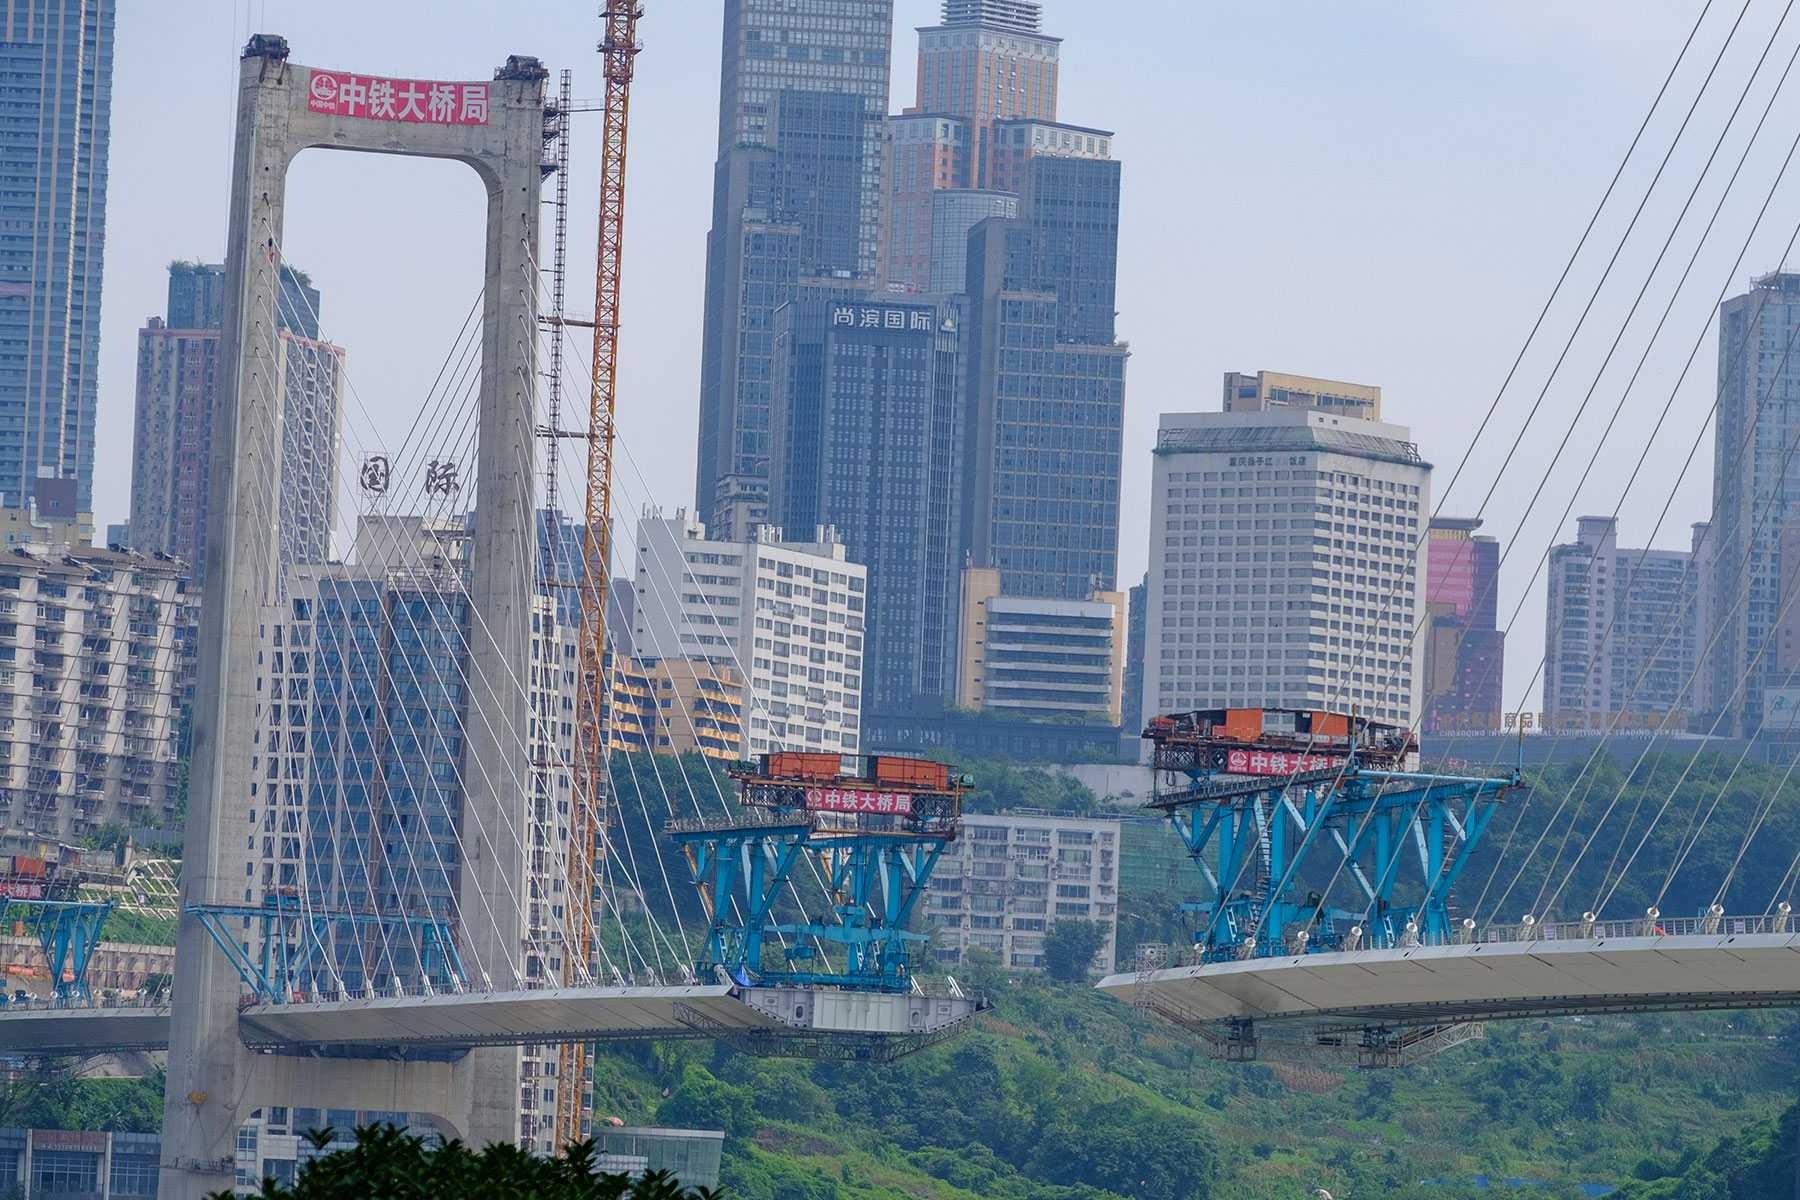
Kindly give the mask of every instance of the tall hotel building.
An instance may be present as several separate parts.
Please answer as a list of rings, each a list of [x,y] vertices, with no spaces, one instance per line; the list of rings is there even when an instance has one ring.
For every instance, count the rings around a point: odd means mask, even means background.
[[[879,284],[884,279],[881,194],[893,0],[835,0],[828,5],[794,3],[789,0],[726,0],[712,226],[707,244],[695,513],[720,537],[743,539],[767,516],[775,313],[782,303],[801,294],[848,298]]]
[[[24,0],[6,5],[0,26],[0,85],[8,100],[0,109],[0,224],[9,232],[0,246],[0,494],[9,505],[22,506],[37,477],[75,480],[77,511],[91,512],[115,7],[115,0]]]
[[[1404,427],[1307,408],[1269,411],[1163,414],[1154,453],[1142,717],[1207,707],[1357,708],[1367,718],[1408,726],[1421,714],[1423,654],[1414,638],[1426,614],[1420,541],[1428,520],[1430,471]]]

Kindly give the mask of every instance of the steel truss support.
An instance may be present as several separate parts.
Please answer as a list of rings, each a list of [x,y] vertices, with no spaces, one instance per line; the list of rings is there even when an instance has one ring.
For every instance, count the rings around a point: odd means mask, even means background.
[[[1453,777],[1420,773],[1362,771],[1351,765],[1322,787],[1313,780],[1298,803],[1288,778],[1201,781],[1207,776],[1194,771],[1187,786],[1151,802],[1167,810],[1171,823],[1205,878],[1214,899],[1187,907],[1203,917],[1196,948],[1207,961],[1408,944],[1444,944],[1455,940],[1446,900],[1507,791],[1519,785],[1518,778]],[[1326,888],[1341,870],[1359,894],[1355,908],[1332,907],[1317,891],[1300,892],[1306,882]]]
[[[87,972],[107,918],[116,902],[9,900],[0,905],[0,911],[21,907],[36,910],[30,921],[49,969],[54,997],[62,1002],[91,1000]],[[4,989],[0,989],[0,1003],[4,1003]]]
[[[886,992],[905,992],[913,985],[907,944],[924,938],[904,928],[949,837],[902,832],[819,830],[809,818],[789,823],[671,832],[672,839],[682,845],[711,920],[706,945],[708,960],[698,966],[704,976],[720,967],[739,983],[822,985]],[[816,854],[831,896],[830,911],[794,923],[774,920],[775,902],[802,853]],[[764,947],[771,935],[788,938],[785,968],[764,965]],[[844,968],[837,972],[827,961],[810,970],[804,965],[819,961],[819,942],[844,946]]]
[[[405,944],[416,948],[427,994],[435,990],[462,992],[467,988],[467,977],[448,922],[436,918],[396,916],[301,909],[296,898],[283,896],[280,902],[261,905],[187,905],[187,912],[194,914],[258,999],[268,1003],[285,1003],[301,994],[319,990],[316,983],[322,976],[335,981],[335,966],[324,952],[336,932],[370,929],[396,932]],[[240,943],[239,934],[252,925],[260,926],[260,938]]]

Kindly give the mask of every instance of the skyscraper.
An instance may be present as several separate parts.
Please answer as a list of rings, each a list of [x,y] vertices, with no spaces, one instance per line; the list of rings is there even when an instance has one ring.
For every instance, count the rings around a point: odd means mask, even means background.
[[[115,0],[24,0],[6,5],[0,36],[0,86],[8,100],[0,109],[0,220],[11,233],[0,246],[0,492],[9,504],[21,504],[34,479],[44,475],[77,481],[77,509],[91,512],[114,19]]]
[[[975,226],[968,243],[969,320],[964,343],[966,373],[962,544],[971,566],[999,569],[1003,594],[1074,599],[1115,588],[1126,347],[1114,341],[1114,307],[1120,170],[1116,161],[1045,157],[1033,160],[1017,218],[988,218]]]
[[[140,332],[133,458],[130,542],[140,552],[170,554],[187,564],[189,579],[197,579],[204,559],[213,416],[217,395],[216,367],[220,336],[223,266],[172,263],[168,297],[169,322],[152,317]],[[281,303],[279,381],[284,396],[280,501],[278,517],[280,564],[324,562],[329,558],[336,511],[337,464],[345,351],[318,338],[319,294],[304,274],[284,266]]]
[[[817,5],[775,0],[725,0],[718,160],[715,167],[713,220],[708,243],[695,513],[721,538],[748,538],[751,524],[766,516],[774,315],[781,303],[812,288],[845,299],[882,281],[881,192],[893,0],[832,0],[828,16]]]
[[[1696,660],[1695,600],[1700,584],[1691,551],[1618,548],[1614,517],[1579,517],[1576,541],[1552,547],[1547,564],[1544,710],[1557,727],[1606,727],[1619,721],[1619,714],[1649,715],[1654,725],[1687,728]],[[1705,526],[1695,527],[1695,549],[1705,536]]]
[[[1502,712],[1504,631],[1497,627],[1499,548],[1494,538],[1473,533],[1482,524],[1479,518],[1435,517],[1429,521],[1425,551],[1424,705],[1427,728],[1437,729],[1469,724],[1457,719],[1463,714],[1497,715]]]
[[[954,652],[950,613],[955,603],[958,364],[956,307],[947,300],[921,304],[916,297],[873,295],[860,304],[796,299],[778,313],[775,380],[783,401],[776,405],[770,519],[790,531],[834,525],[850,560],[866,566],[869,602],[865,697],[870,708],[892,712],[919,697],[947,698],[955,691],[949,667]]]
[[[1424,615],[1418,547],[1430,509],[1430,471],[1404,427],[1307,410],[1250,413],[1164,413],[1154,454],[1142,720],[1164,713],[1218,707],[1350,708],[1378,721],[1410,725],[1419,713],[1423,659],[1414,634]]]
[[[958,292],[962,286],[945,287],[947,277],[961,278],[967,231],[980,216],[1015,214],[994,209],[996,195],[1024,190],[1031,160],[1043,156],[1109,158],[1112,133],[1057,121],[1060,39],[1041,32],[1041,5],[1032,0],[944,0],[941,25],[920,28],[916,103],[888,121],[890,149],[888,279],[911,290]]]
[[[1706,604],[1710,624],[1701,644],[1712,646],[1703,668],[1705,707],[1720,718],[1719,733],[1752,734],[1762,723],[1764,688],[1780,685],[1773,639],[1781,614],[1781,581],[1794,567],[1781,561],[1780,534],[1786,523],[1800,518],[1800,472],[1793,460],[1800,434],[1800,364],[1796,333],[1800,326],[1800,273],[1780,271],[1757,278],[1747,293],[1725,301],[1720,310],[1715,463]]]

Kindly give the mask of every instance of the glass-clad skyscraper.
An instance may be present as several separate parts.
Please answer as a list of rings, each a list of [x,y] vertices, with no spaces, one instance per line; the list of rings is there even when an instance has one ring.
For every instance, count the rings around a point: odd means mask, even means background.
[[[947,299],[875,293],[858,302],[794,301],[778,312],[775,377],[785,401],[776,407],[770,519],[797,538],[824,524],[834,526],[850,560],[867,566],[869,604],[864,699],[870,709],[893,712],[921,696],[950,696],[953,624],[958,434],[957,307]]]
[[[716,538],[745,538],[767,511],[774,313],[783,302],[804,291],[845,299],[877,283],[881,272],[881,186],[893,0],[834,0],[828,5],[772,0],[726,0],[718,157],[715,169],[713,221],[708,241],[695,511]]]
[[[969,239],[967,285],[971,317],[965,342],[966,377],[962,543],[970,566],[998,569],[1002,594],[1078,600],[1115,586],[1126,348],[1113,340],[1120,169],[1114,160],[1043,157],[1032,161],[1017,218],[990,218],[976,225]]]
[[[20,504],[38,476],[76,480],[78,511],[89,512],[91,505],[115,0],[16,0],[0,10],[0,190],[0,226],[9,232],[0,242],[0,494],[8,504]]]

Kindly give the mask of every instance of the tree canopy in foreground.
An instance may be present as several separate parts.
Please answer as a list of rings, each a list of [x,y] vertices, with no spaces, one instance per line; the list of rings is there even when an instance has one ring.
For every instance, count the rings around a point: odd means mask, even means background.
[[[717,1194],[707,1189],[687,1189],[665,1172],[651,1172],[634,1184],[626,1175],[600,1175],[593,1169],[596,1152],[592,1140],[573,1144],[564,1158],[537,1157],[503,1143],[475,1151],[456,1139],[428,1149],[423,1139],[388,1124],[358,1128],[354,1146],[323,1154],[301,1166],[292,1187],[267,1179],[256,1196],[263,1200],[435,1200],[502,1196],[518,1200],[716,1200]],[[324,1151],[332,1140],[330,1130],[305,1135],[317,1149]],[[219,1191],[208,1200],[236,1200],[232,1191]]]

